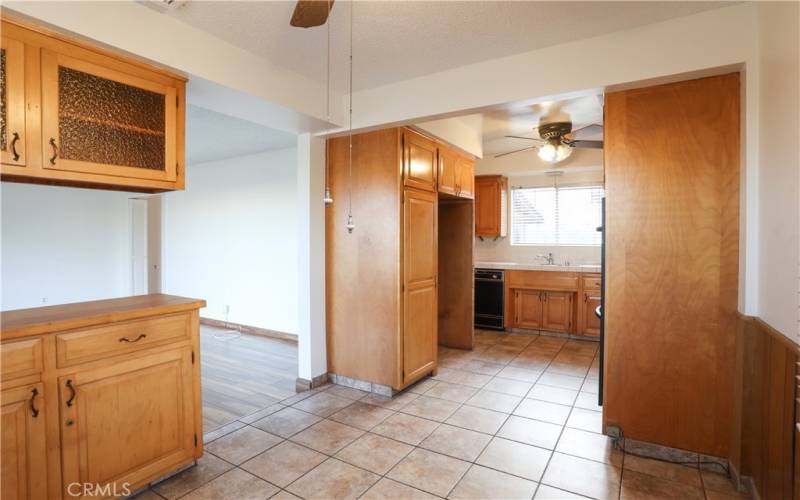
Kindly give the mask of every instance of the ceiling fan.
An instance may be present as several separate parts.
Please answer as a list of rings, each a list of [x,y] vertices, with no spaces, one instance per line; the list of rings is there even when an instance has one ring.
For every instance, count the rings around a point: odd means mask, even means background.
[[[603,149],[603,140],[590,140],[580,139],[602,130],[602,125],[593,124],[573,130],[571,121],[560,121],[541,124],[537,127],[539,138],[510,135],[506,135],[507,138],[523,139],[538,142],[535,145],[495,155],[495,158],[533,149],[538,149],[537,155],[543,160],[553,164],[562,161],[571,155],[573,148],[584,148]]]
[[[289,24],[295,27],[309,28],[324,25],[327,21],[330,11],[334,5],[334,0],[298,0]]]

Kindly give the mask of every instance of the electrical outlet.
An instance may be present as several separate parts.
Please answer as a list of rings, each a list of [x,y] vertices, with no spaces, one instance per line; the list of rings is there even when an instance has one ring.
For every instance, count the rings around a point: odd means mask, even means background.
[[[607,429],[607,434],[609,438],[615,439],[619,439],[621,436],[621,430],[618,426],[612,425],[608,425],[606,431]]]
[[[43,303],[47,303],[47,297],[42,297],[41,302]]]
[[[229,314],[230,310],[230,305],[226,304],[225,306],[224,304],[224,312],[227,316]]]

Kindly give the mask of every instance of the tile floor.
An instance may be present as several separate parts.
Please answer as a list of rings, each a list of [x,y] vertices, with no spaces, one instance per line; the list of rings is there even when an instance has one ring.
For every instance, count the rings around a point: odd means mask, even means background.
[[[205,456],[195,466],[141,493],[140,498],[242,499],[246,498],[375,499],[385,498],[562,499],[574,498],[673,499],[697,499],[720,500],[740,497],[725,476],[699,469],[640,458],[614,449],[609,439],[601,434],[601,414],[596,403],[598,364],[596,343],[517,333],[507,334],[478,331],[473,352],[440,348],[440,371],[391,399],[331,384],[281,400],[206,434]]]

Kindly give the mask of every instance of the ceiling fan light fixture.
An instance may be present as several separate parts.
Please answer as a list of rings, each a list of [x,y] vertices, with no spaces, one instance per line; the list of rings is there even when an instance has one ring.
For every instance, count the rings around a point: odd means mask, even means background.
[[[569,157],[572,152],[572,148],[565,144],[555,141],[551,141],[539,147],[537,154],[540,159],[549,163],[557,163],[562,161]]]

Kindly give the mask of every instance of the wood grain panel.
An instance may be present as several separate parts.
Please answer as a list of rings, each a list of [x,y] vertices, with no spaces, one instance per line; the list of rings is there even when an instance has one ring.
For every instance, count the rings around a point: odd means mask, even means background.
[[[400,376],[399,357],[401,290],[400,261],[401,205],[401,155],[398,129],[390,129],[354,135],[352,191],[348,171],[348,137],[332,138],[328,142],[329,180],[334,203],[326,209],[326,291],[329,371],[344,376],[391,386],[396,385]],[[346,231],[348,192],[352,192],[352,204],[356,227],[352,234]]]
[[[474,240],[473,231],[473,218],[474,204],[470,201],[443,202],[440,198],[439,204],[438,233],[438,343],[444,346],[463,349],[473,349],[474,302],[473,251]]]
[[[403,144],[403,161],[404,185],[432,192],[436,191],[438,155],[436,142],[415,132],[408,129],[401,129]]]
[[[508,182],[507,177],[496,175],[488,176],[474,176],[475,217],[475,235],[483,237],[505,237],[507,233],[507,210]]]
[[[607,94],[605,109],[605,164],[607,211],[605,407],[604,425],[619,425],[628,437],[724,457],[730,452],[732,424],[735,313],[737,305],[740,126],[738,73]]]

